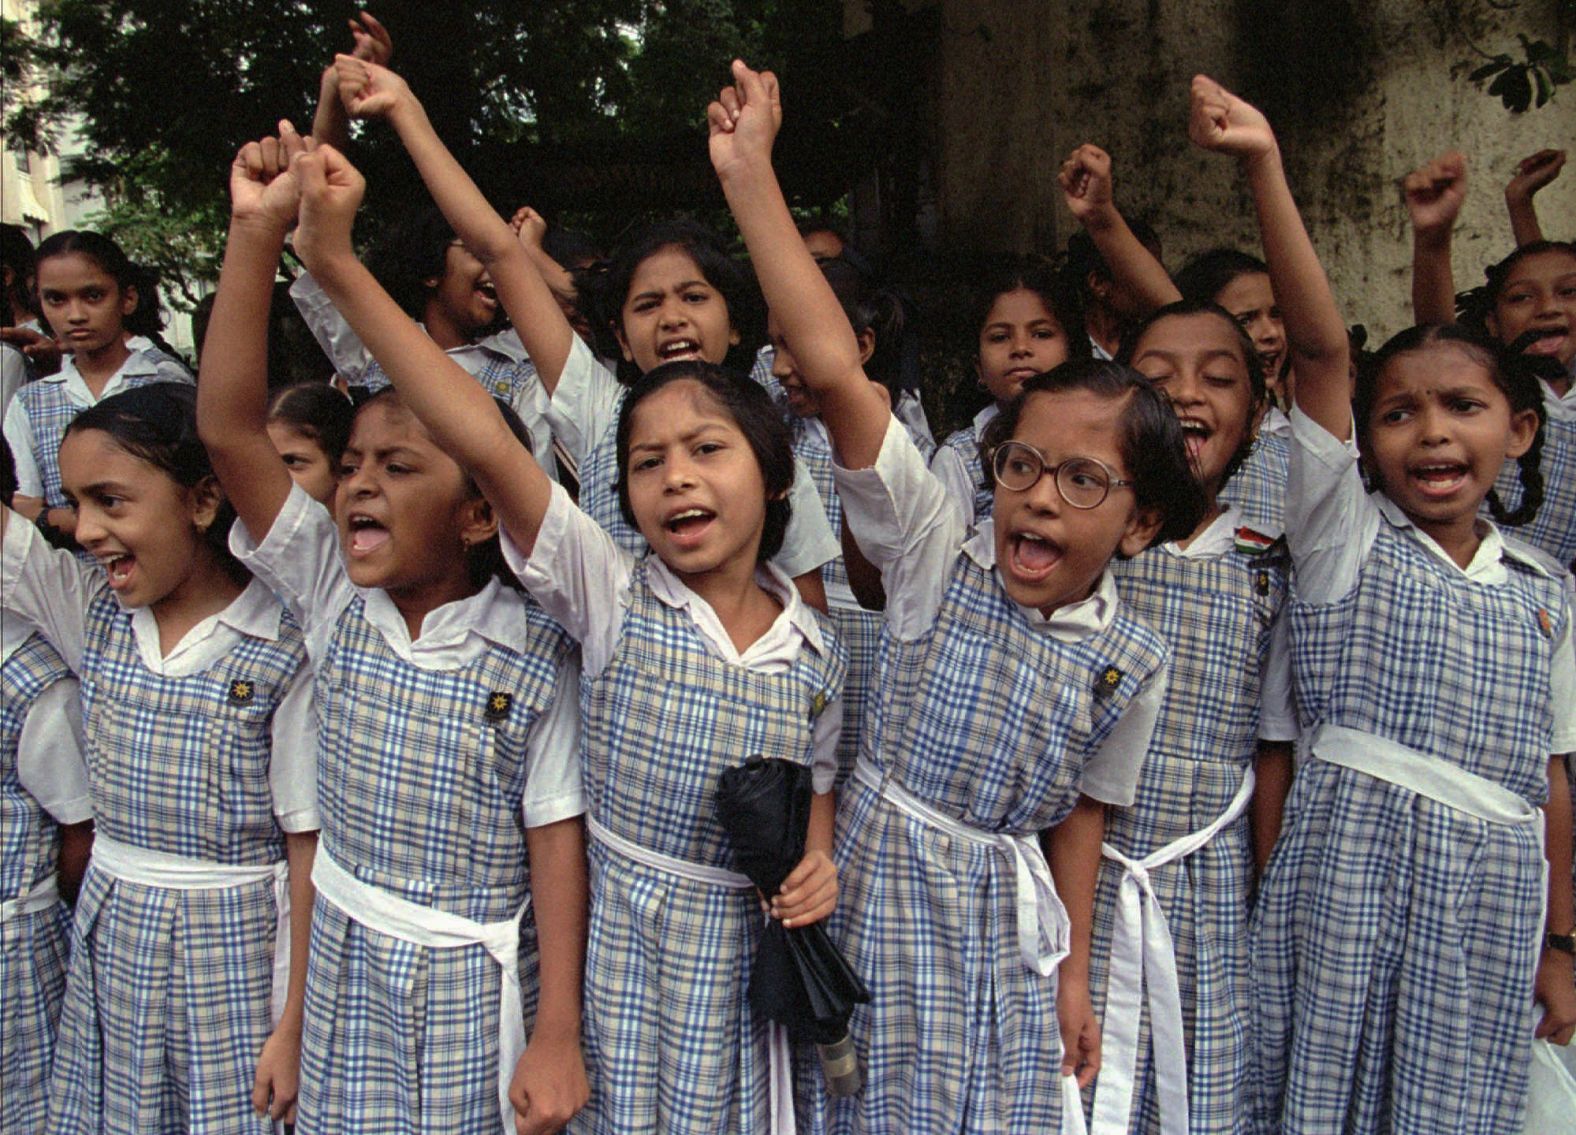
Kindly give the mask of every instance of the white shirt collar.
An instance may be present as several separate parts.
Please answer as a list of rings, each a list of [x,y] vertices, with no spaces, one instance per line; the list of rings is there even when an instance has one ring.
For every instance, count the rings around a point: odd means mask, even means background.
[[[1242,526],[1242,511],[1237,505],[1227,504],[1221,514],[1201,533],[1184,548],[1174,541],[1161,544],[1160,549],[1177,558],[1201,560],[1218,558],[1234,551],[1237,529]]]
[[[1541,382],[1546,415],[1551,419],[1566,420],[1576,419],[1576,374],[1573,375],[1571,387],[1564,395],[1557,394],[1547,382]],[[1576,367],[1576,360],[1573,360],[1573,367]]]
[[[984,431],[988,424],[1000,414],[1000,406],[993,400],[973,418],[972,423],[974,434],[977,441],[982,437]]]
[[[1393,501],[1382,493],[1375,493],[1373,497],[1385,519],[1394,527],[1407,532],[1431,553],[1472,582],[1494,585],[1503,584],[1508,576],[1503,561],[1507,556],[1546,576],[1554,575],[1549,565],[1533,549],[1505,539],[1495,524],[1480,517],[1475,523],[1481,541],[1471,561],[1463,570],[1434,539],[1417,527]]]
[[[1258,430],[1260,436],[1290,436],[1291,426],[1290,420],[1286,413],[1277,406],[1271,405],[1266,412]]]
[[[380,589],[357,589],[364,601],[365,617],[399,653],[412,655],[442,651],[461,646],[473,635],[518,652],[525,647],[526,626],[519,612],[521,597],[494,578],[476,594],[441,605],[424,615],[418,637],[412,641],[405,618],[387,592]]]
[[[125,340],[125,346],[131,354],[105,385],[102,394],[97,397],[101,400],[118,391],[129,377],[159,374],[156,358],[148,353],[156,347],[147,337],[132,335]],[[95,399],[77,368],[72,355],[64,354],[60,368],[55,374],[44,377],[41,381],[64,383],[83,400],[92,403]]]
[[[757,655],[775,650],[791,635],[797,635],[819,653],[826,652],[819,623],[790,580],[774,564],[767,562],[758,567],[756,577],[759,584],[779,602],[783,608],[769,630],[741,653],[734,650],[728,661],[746,665]],[[731,649],[731,640],[716,613],[709,603],[683,583],[659,557],[647,554],[645,561],[648,581],[654,595],[668,607],[687,611],[696,623],[710,632],[706,637],[725,653]]]
[[[279,637],[283,608],[273,592],[260,580],[254,577],[237,597],[224,609],[196,623],[167,654],[161,651],[158,623],[150,607],[130,608],[132,630],[140,651],[150,664],[175,662],[183,656],[204,647],[224,626],[243,636],[275,641]]]
[[[1082,600],[1059,607],[1047,617],[1039,609],[1014,603],[1033,630],[1050,634],[1062,641],[1078,641],[1107,628],[1116,617],[1120,601],[1113,576],[1107,567],[1089,596]],[[978,523],[974,532],[963,545],[963,550],[976,564],[992,573],[999,586],[1004,586],[996,569],[993,519],[987,518]]]
[[[0,663],[5,662],[24,643],[35,630],[33,625],[8,609],[0,607]]]

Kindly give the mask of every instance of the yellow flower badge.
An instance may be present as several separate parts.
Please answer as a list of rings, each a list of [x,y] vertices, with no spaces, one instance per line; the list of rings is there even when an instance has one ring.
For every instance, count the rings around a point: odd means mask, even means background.
[[[235,679],[229,684],[228,695],[230,703],[236,705],[243,705],[251,703],[255,694],[255,686],[251,681],[243,679]]]
[[[512,706],[512,695],[507,692],[492,692],[488,698],[485,716],[486,721],[495,722],[502,721],[508,717]]]

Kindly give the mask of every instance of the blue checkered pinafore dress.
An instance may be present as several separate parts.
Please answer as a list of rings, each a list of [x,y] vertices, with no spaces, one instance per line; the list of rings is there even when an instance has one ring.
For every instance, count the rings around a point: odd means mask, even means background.
[[[560,667],[573,646],[558,626],[522,595],[518,617],[527,623],[527,649],[518,651],[493,643],[471,662],[450,670],[426,670],[404,662],[363,614],[365,601],[358,596],[343,611],[315,673],[322,732],[318,775],[322,849],[353,876],[413,903],[485,923],[509,919],[527,898],[530,885],[521,805],[530,732],[554,699]],[[498,1128],[498,1010],[501,980],[497,964],[481,945],[432,950],[362,926],[321,898],[314,907],[306,997],[298,1129],[303,1135],[382,1131],[481,1132]],[[529,1032],[536,982],[535,920],[529,910],[523,920],[520,956]]]
[[[688,880],[636,862],[594,839],[589,840],[591,915],[585,986],[585,1048],[594,1090],[585,1128],[600,1135],[748,1135],[769,1130],[767,1025],[752,1014],[745,994],[763,918],[755,893]],[[606,670],[582,683],[586,792],[590,815],[615,835],[656,853],[693,864],[735,870],[730,842],[714,815],[719,774],[755,755],[811,762],[814,720],[839,693],[847,664],[828,627],[825,654],[806,644],[785,674],[764,674],[723,660],[711,649],[685,611],[668,607],[653,594],[643,565],[636,566],[618,647]]]
[[[252,1110],[251,1094],[258,1056],[273,1027],[271,1000],[278,910],[271,881],[213,890],[181,890],[119,882],[90,864],[77,902],[70,969],[51,1086],[50,1132],[65,1135],[271,1132],[271,1124]],[[269,778],[272,718],[306,656],[301,631],[283,612],[277,640],[248,637],[205,671],[179,678],[153,674],[142,664],[129,613],[106,591],[89,607],[80,680],[88,749],[87,764],[97,833],[140,848],[227,866],[264,866],[284,859],[284,838],[275,821]]]
[[[1255,531],[1274,534],[1284,532],[1285,498],[1289,472],[1290,443],[1286,435],[1262,434],[1255,440],[1246,460],[1221,490],[1220,497],[1235,504],[1242,510],[1244,523]]]
[[[517,360],[502,352],[487,350],[485,354],[485,362],[480,370],[471,372],[478,382],[489,394],[513,407],[518,406],[525,391],[538,382],[536,367],[527,359]],[[359,384],[369,393],[376,393],[392,384],[381,365],[374,359],[370,359]],[[484,351],[477,345],[476,353],[480,354]]]
[[[840,791],[858,756],[866,696],[876,656],[883,619],[881,612],[838,603],[832,595],[847,592],[849,585],[846,564],[841,556],[821,566],[821,575],[829,597],[829,615],[850,662],[843,692],[843,723],[838,752],[839,772],[837,786]],[[809,472],[834,533],[841,534],[842,510],[832,474],[833,457],[826,433],[813,427],[804,419],[793,420],[794,452]],[[913,439],[926,459],[935,446],[926,439]]]
[[[1172,649],[1168,689],[1140,775],[1133,806],[1107,810],[1105,841],[1137,861],[1206,826],[1227,811],[1256,755],[1261,704],[1261,670],[1269,651],[1272,625],[1287,596],[1290,562],[1283,543],[1262,551],[1231,550],[1209,559],[1178,556],[1157,548],[1111,565],[1125,609],[1159,633]],[[1248,816],[1246,812],[1193,854],[1148,873],[1173,938],[1189,1068],[1188,1097],[1191,1130],[1221,1135],[1247,1135],[1249,1127],[1249,1027],[1248,925],[1254,868]],[[1118,890],[1125,873],[1117,861],[1102,859],[1095,901],[1090,985],[1095,1010],[1104,1018]],[[1160,1117],[1151,1046],[1148,999],[1142,1001],[1131,1116],[1133,1132],[1159,1133]]]
[[[958,840],[899,811],[857,778],[839,807],[837,855],[840,892],[828,931],[871,990],[871,1002],[856,1009],[851,1029],[867,1074],[861,1094],[837,1101],[819,1095],[816,1128],[838,1133],[996,1131],[1059,1131],[1061,1046],[1056,1011],[1056,979],[1031,972],[1019,951],[1013,868],[997,850]],[[1071,644],[1032,629],[992,572],[960,551],[933,629],[915,642],[898,642],[884,629],[865,725],[863,759],[935,810],[986,833],[1036,834],[1061,822],[1077,802],[1084,764],[1104,741],[1143,685],[1163,666],[1168,652],[1159,637],[1123,612],[1103,631]]]
[[[45,502],[49,508],[67,508],[68,504],[63,491],[58,452],[71,420],[89,406],[76,402],[70,395],[66,382],[45,379],[24,384],[16,393],[27,414],[35,445],[34,457],[43,485]],[[125,375],[118,392],[153,383],[170,382],[192,384],[194,380],[184,365],[172,356],[156,349],[142,351],[139,355],[156,363],[157,373]]]
[[[646,542],[639,532],[625,520],[620,506],[617,485],[619,474],[616,445],[617,424],[628,389],[621,387],[619,391],[619,404],[602,436],[595,441],[581,459],[578,471],[580,486],[578,506],[595,520],[625,551],[636,557],[643,556],[647,550]]]
[[[1365,773],[1309,758],[1299,768],[1253,917],[1251,961],[1263,1132],[1512,1132],[1520,1130],[1533,1024],[1533,979],[1541,935],[1545,866],[1540,826],[1492,824]],[[1385,518],[1353,590],[1329,605],[1290,601],[1296,700],[1304,738],[1324,722],[1362,730],[1486,778],[1538,807],[1546,798],[1551,735],[1550,676],[1552,649],[1569,620],[1568,579],[1550,578],[1507,556],[1508,580],[1499,586],[1471,582]]]
[[[969,472],[974,491],[972,524],[976,524],[991,515],[993,504],[993,486],[985,471],[979,449],[979,440],[972,425],[954,432],[942,442],[939,448],[955,452]]]
[[[1576,562],[1576,418],[1567,411],[1562,414],[1550,413],[1543,428],[1543,447],[1540,468],[1544,478],[1543,499],[1533,519],[1517,527],[1504,527],[1506,532],[1545,551],[1568,569]],[[1519,507],[1522,496],[1519,464],[1515,461],[1507,461],[1496,483],[1496,490],[1505,509],[1511,512]],[[1486,503],[1482,514],[1489,516]]]
[[[7,1130],[44,1132],[49,1078],[60,1008],[66,981],[70,917],[69,907],[57,901],[52,908],[8,918],[0,928],[0,1113]],[[0,903],[24,896],[57,872],[58,826],[21,783],[18,770],[19,745],[27,715],[38,696],[71,673],[56,652],[40,635],[32,634],[0,664]]]

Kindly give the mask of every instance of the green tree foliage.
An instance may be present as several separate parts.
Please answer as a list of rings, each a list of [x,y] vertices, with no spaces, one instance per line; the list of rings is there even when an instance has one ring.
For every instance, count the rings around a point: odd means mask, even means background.
[[[28,77],[49,76],[46,96],[34,104],[7,98],[4,126],[11,140],[36,150],[52,149],[51,129],[77,115],[86,151],[66,172],[102,189],[111,203],[103,226],[147,258],[161,264],[177,289],[210,274],[223,229],[226,171],[237,148],[289,117],[304,131],[313,116],[323,65],[351,43],[345,24],[357,5],[321,0],[43,0],[36,39],[6,21],[0,63],[10,91]],[[841,5],[831,0],[469,0],[464,3],[388,0],[366,5],[389,29],[396,45],[393,63],[422,98],[439,132],[488,191],[511,205],[520,185],[535,187],[529,164],[538,157],[567,153],[589,168],[628,147],[644,156],[666,146],[704,163],[703,117],[733,54],[781,66],[790,45],[838,36]],[[370,221],[422,199],[418,185],[400,149],[380,137],[357,147],[355,158],[369,176]],[[580,200],[578,217],[600,204]]]

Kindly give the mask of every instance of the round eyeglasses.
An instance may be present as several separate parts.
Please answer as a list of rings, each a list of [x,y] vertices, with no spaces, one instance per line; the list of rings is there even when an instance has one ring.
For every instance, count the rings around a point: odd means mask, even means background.
[[[1046,474],[1051,475],[1062,500],[1072,507],[1085,510],[1097,508],[1105,500],[1112,488],[1132,486],[1134,481],[1116,478],[1110,468],[1097,459],[1086,457],[1069,458],[1054,466],[1048,466],[1039,450],[1023,442],[1007,441],[997,446],[992,452],[992,468],[997,483],[1012,491],[1028,491]]]

